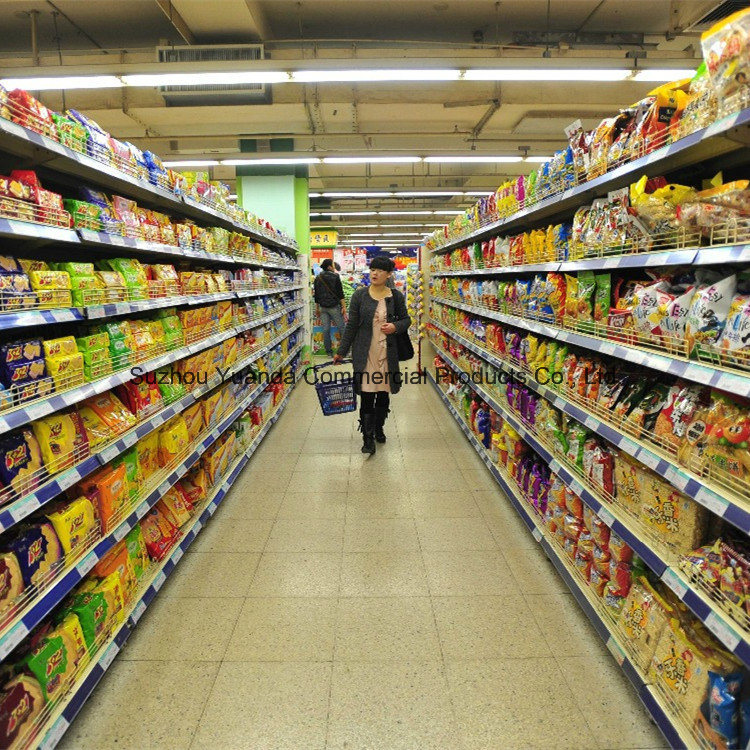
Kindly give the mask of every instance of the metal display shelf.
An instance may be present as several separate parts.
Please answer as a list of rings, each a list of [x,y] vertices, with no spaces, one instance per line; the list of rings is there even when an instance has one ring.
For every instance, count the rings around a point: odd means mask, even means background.
[[[80,153],[38,133],[0,117],[0,151],[22,158],[27,168],[36,165],[118,193],[122,193],[138,201],[163,210],[206,222],[216,222],[225,228],[246,234],[255,241],[269,244],[296,255],[297,248],[281,239],[252,229],[187,196],[183,198],[150,183],[124,173],[107,164]]]
[[[0,238],[31,240],[42,240],[51,242],[79,244],[80,240],[75,230],[45,224],[9,219],[0,217]]]
[[[567,400],[556,391],[541,384],[532,378],[526,378],[524,384],[549,401],[556,407],[601,436],[614,445],[650,468],[679,490],[720,517],[724,518],[745,533],[750,533],[750,511],[740,504],[728,500],[721,490],[715,489],[683,467],[673,463],[672,459],[640,441],[626,435],[620,430],[595,416],[576,404]],[[514,367],[433,318],[431,323],[491,364],[508,373],[514,372]]]
[[[101,448],[78,464],[55,475],[38,488],[0,509],[0,532],[4,532],[27,517],[48,502],[126,450],[140,439],[155,430],[172,417],[188,408],[202,396],[222,382],[222,376],[218,374],[207,383],[198,387],[179,400],[165,407],[144,421],[135,426],[108,445]],[[301,328],[303,323],[299,322],[245,359],[235,364],[223,375],[225,379],[241,371],[261,357],[269,353],[271,349]]]
[[[432,300],[458,309],[524,329],[554,339],[644,366],[694,382],[714,387],[741,396],[750,397],[750,375],[692,361],[685,358],[665,355],[620,343],[615,343],[541,322],[530,320],[517,316],[503,314],[486,308],[468,305],[438,296],[433,296]]]
[[[432,276],[439,277],[464,276],[471,277],[476,276],[480,277],[513,274],[552,272],[566,273],[583,270],[608,270],[634,268],[741,263],[750,262],[750,244],[746,243],[683,248],[652,252],[611,255],[573,260],[471,269],[436,270],[431,272]]]
[[[747,127],[750,122],[750,109],[744,109],[638,159],[628,162],[605,174],[547,198],[517,212],[509,217],[490,223],[459,238],[455,238],[433,251],[441,254],[470,243],[527,226],[531,227],[543,222],[570,214],[576,209],[612,191],[628,185],[645,174],[651,177],[672,172],[730,152],[734,152],[746,147],[748,139]]]
[[[619,515],[618,509],[600,498],[597,492],[583,484],[585,480],[565,465],[565,461],[548,450],[514,412],[477,384],[469,381],[468,385],[512,426],[527,444],[547,463],[551,470],[619,536],[638,554],[652,571],[657,574],[730,651],[750,667],[750,633],[744,633],[741,628],[710,602],[700,591],[693,589],[677,568],[672,567],[665,555],[640,537],[638,531],[633,529]],[[454,371],[461,374],[461,369],[448,353],[435,345],[435,348]]]
[[[649,690],[646,680],[628,657],[618,641],[610,626],[599,614],[584,591],[570,572],[554,546],[546,538],[527,504],[518,495],[518,490],[513,488],[493,463],[485,449],[469,429],[460,415],[429,372],[428,377],[442,400],[508,499],[570,590],[581,608],[634,688],[658,727],[672,747],[689,747],[680,730],[653,692]]]
[[[144,613],[200,532],[210,520],[226,497],[232,486],[270,429],[277,421],[288,404],[293,387],[289,391],[246,451],[238,457],[224,479],[214,487],[202,510],[185,530],[181,539],[143,585],[140,594],[131,605],[123,623],[114,631],[106,643],[101,646],[84,673],[83,677],[61,703],[47,724],[47,728],[40,733],[38,744],[39,750],[51,750],[57,745],[100,681],[130,636]]]
[[[55,412],[122,384],[131,379],[133,375],[131,368],[126,368],[98,380],[89,382],[59,393],[53,394],[0,414],[0,434],[16,428],[39,418]],[[289,307],[260,318],[232,327],[186,346],[174,350],[137,364],[142,373],[152,371],[220,343],[226,339],[234,337],[245,331],[280,317],[298,307]]]
[[[8,625],[0,636],[0,660],[4,659],[26,636],[32,629],[36,627],[91,570],[117,543],[123,539],[170,488],[198,461],[201,456],[266,389],[262,384],[255,387],[229,415],[223,418],[217,426],[205,432],[194,444],[188,456],[159,483],[116,528],[100,539],[92,549],[67,570],[61,572],[55,583],[45,590],[24,608],[23,612]],[[280,367],[287,366],[302,348],[297,346]]]

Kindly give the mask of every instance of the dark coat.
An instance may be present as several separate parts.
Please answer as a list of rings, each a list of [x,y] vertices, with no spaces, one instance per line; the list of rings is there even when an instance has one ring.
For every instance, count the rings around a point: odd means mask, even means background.
[[[350,301],[349,318],[337,353],[345,358],[351,347],[356,393],[360,393],[361,374],[365,371],[371,342],[373,321],[378,302],[372,298],[367,287],[361,287],[354,292]],[[396,333],[387,335],[387,351],[390,391],[395,394],[400,390],[401,384],[397,346],[395,334],[407,332],[411,324],[403,294],[394,288],[391,297],[386,298],[387,321],[395,324]]]

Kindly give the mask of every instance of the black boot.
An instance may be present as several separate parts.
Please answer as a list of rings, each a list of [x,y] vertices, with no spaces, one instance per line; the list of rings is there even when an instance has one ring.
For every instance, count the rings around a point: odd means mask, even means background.
[[[376,407],[375,412],[375,417],[374,428],[375,426],[374,436],[376,441],[381,444],[386,442],[386,436],[384,433],[383,428],[389,412],[389,408]]]
[[[362,453],[374,454],[376,450],[374,435],[374,414],[370,413],[361,414],[360,421],[360,430],[363,435],[363,445],[361,449]]]

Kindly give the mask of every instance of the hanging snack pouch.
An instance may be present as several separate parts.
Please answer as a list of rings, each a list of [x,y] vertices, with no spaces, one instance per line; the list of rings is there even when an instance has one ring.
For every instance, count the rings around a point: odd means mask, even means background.
[[[187,426],[182,415],[177,415],[164,425],[159,431],[159,462],[162,467],[168,466],[180,456],[187,448],[189,441]]]
[[[96,524],[94,508],[90,500],[85,495],[76,499],[59,504],[56,510],[47,514],[47,518],[52,524],[61,545],[64,554],[69,554],[75,550],[88,539]]]
[[[685,323],[685,336],[688,354],[694,356],[698,353],[696,347],[713,346],[718,342],[724,329],[736,289],[737,278],[734,274],[698,290],[693,298]]]
[[[41,418],[32,423],[32,428],[40,447],[45,466],[50,474],[54,474],[69,468],[89,455],[89,447],[88,440],[82,420],[77,412],[65,413],[59,412],[50,416]]]
[[[133,413],[127,409],[114,393],[109,391],[86,400],[83,406],[88,406],[107,426],[115,436],[123,433],[135,426],[137,420]]]
[[[148,554],[140,525],[137,524],[126,536],[124,539],[126,545],[131,568],[136,581],[140,581],[149,566],[149,559]]]
[[[43,466],[41,450],[38,441],[31,429],[26,427],[0,437],[0,479],[3,487],[9,488],[17,495],[23,495],[35,489],[42,481],[41,470]]]

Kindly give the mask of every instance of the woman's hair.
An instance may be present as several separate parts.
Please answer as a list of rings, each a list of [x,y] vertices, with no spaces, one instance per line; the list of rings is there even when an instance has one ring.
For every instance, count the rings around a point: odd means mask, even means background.
[[[395,264],[392,259],[384,255],[376,256],[371,262],[369,266],[371,270],[382,270],[391,273],[395,270]]]

